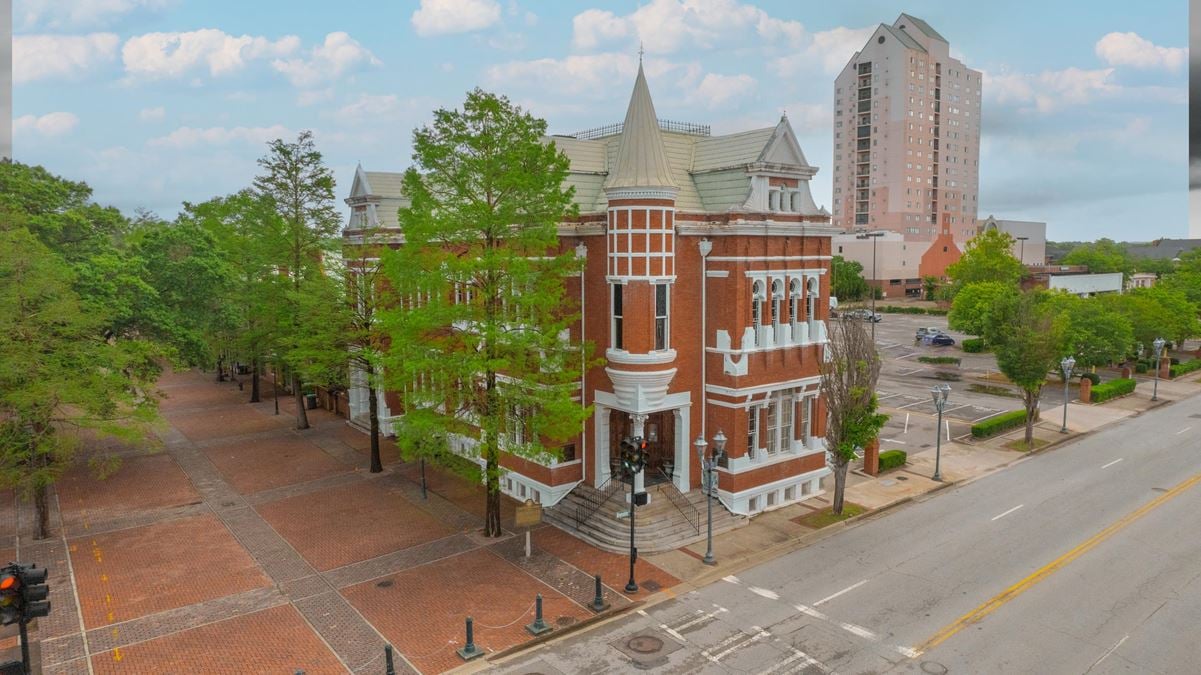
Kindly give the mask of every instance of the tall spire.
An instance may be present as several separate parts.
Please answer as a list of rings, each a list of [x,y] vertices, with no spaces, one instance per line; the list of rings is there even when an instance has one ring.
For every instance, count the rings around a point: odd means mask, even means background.
[[[655,111],[641,62],[625,119],[615,165],[604,186],[607,189],[630,188],[658,188],[675,190],[679,187],[673,178],[661,136]]]

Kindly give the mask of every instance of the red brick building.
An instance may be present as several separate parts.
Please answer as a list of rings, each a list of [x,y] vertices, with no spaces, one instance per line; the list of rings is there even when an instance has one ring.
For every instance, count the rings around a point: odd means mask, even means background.
[[[561,462],[544,465],[507,455],[501,463],[510,470],[501,485],[513,497],[554,505],[578,485],[605,487],[616,465],[615,449],[623,436],[641,435],[650,441],[650,465],[637,482],[669,482],[684,494],[699,488],[701,477],[693,442],[700,434],[710,441],[720,429],[728,437],[727,458],[719,470],[719,499],[734,513],[747,514],[774,508],[818,492],[827,473],[824,442],[825,411],[817,393],[829,302],[830,216],[813,202],[808,183],[817,170],[807,162],[786,117],[773,127],[714,137],[705,126],[658,121],[645,76],[640,67],[624,123],[550,139],[569,156],[580,216],[560,226],[561,243],[586,259],[583,275],[568,279],[568,292],[581,303],[583,317],[571,336],[592,341],[607,363],[584,375],[584,404],[595,407],[580,436],[569,443]],[[360,171],[347,201],[353,210],[346,241],[353,244],[362,221],[399,235],[394,210],[404,203],[395,174]],[[361,415],[367,407],[361,385],[351,392],[352,415]],[[395,397],[387,394],[380,415],[399,409]]]

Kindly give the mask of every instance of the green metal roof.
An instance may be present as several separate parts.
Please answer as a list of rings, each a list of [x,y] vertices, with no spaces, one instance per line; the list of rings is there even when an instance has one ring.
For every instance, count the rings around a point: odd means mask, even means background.
[[[923,20],[904,13],[903,12],[895,23],[900,25],[902,21],[907,22],[915,27],[928,37],[945,43],[949,42],[945,38],[931,27],[928,23]]]

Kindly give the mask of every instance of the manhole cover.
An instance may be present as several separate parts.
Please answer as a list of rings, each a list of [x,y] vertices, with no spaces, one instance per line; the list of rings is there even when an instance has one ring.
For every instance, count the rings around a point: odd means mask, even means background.
[[[576,623],[577,619],[573,617],[569,616],[561,616],[556,619],[556,624],[560,627],[565,627],[573,625]]]
[[[382,588],[388,588],[394,585],[394,580],[384,580],[377,583],[376,586]]]
[[[901,481],[907,481],[909,477],[903,476],[895,476],[896,480]]]
[[[662,650],[664,643],[661,639],[653,636],[644,635],[640,635],[634,637],[627,641],[626,646],[631,650],[640,654],[652,654]]]
[[[948,672],[948,668],[941,663],[930,661],[925,661],[921,663],[921,671],[930,675],[946,675]]]
[[[651,580],[645,581],[640,585],[646,590],[652,592],[656,592],[661,589],[661,585],[658,582]]]

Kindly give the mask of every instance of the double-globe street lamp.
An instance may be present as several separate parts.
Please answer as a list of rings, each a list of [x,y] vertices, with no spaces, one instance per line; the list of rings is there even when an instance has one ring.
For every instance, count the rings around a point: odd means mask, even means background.
[[[942,428],[942,417],[951,389],[949,385],[943,384],[944,385],[932,387],[930,391],[933,401],[938,413],[938,420],[936,430],[936,465],[932,480],[940,482],[942,481],[940,470],[940,459]]]
[[[707,549],[702,563],[715,566],[716,562],[713,551],[712,506],[715,482],[715,472],[718,465],[725,452],[725,446],[728,439],[720,429],[713,439],[713,448],[707,457],[705,451],[708,443],[702,435],[698,435],[694,443],[702,471],[702,490],[706,495],[708,515],[707,530]]]
[[[1157,337],[1152,344],[1153,348],[1155,377],[1153,388],[1153,392],[1152,401],[1157,401],[1157,390],[1159,378],[1161,358],[1165,344],[1165,340],[1161,337]]]
[[[1072,374],[1076,362],[1074,358],[1070,355],[1061,360],[1061,369],[1063,374],[1064,388],[1064,403],[1063,424],[1061,429],[1061,433],[1068,434],[1068,429],[1066,424],[1067,418],[1067,411],[1069,400],[1069,380]]]

